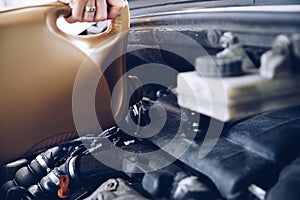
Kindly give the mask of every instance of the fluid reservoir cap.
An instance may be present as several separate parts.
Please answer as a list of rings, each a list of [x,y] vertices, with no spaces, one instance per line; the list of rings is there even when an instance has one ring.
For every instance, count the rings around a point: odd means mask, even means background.
[[[202,76],[209,76],[216,77],[220,76],[225,77],[238,76],[243,75],[242,64],[242,58],[240,57],[226,57],[206,56],[202,56],[195,59],[195,67],[197,72]]]

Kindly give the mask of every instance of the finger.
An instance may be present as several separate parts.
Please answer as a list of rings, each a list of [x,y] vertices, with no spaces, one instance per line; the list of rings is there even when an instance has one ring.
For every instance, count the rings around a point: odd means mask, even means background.
[[[102,21],[107,19],[107,5],[106,0],[96,0],[96,6],[95,21]]]
[[[107,1],[110,6],[110,7],[107,18],[109,19],[113,19],[119,15],[122,11],[124,8],[126,4],[124,0],[109,0]]]
[[[69,0],[57,0],[60,2],[67,4],[71,1]]]
[[[90,22],[96,21],[94,20],[95,16],[95,12],[97,11],[97,9],[95,4],[95,0],[88,0],[88,1],[85,7],[94,8],[96,9],[95,11],[91,11],[85,9],[84,14],[83,21]]]
[[[83,21],[83,18],[84,10],[87,0],[81,1],[75,0],[71,0],[69,3],[70,8],[71,6],[72,11],[72,15],[66,20],[70,23],[79,22]]]

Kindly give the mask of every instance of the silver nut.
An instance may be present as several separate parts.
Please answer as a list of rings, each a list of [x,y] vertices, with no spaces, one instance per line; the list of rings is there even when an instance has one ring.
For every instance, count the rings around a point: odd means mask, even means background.
[[[273,53],[279,55],[288,55],[290,53],[290,49],[291,43],[289,38],[285,35],[281,35],[277,36],[273,44],[272,49]]]

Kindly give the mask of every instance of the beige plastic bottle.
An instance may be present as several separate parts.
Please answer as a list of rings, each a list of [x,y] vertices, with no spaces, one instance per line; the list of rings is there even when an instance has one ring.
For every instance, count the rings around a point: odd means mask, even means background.
[[[74,83],[80,67],[87,66],[101,71],[103,66],[107,62],[106,58],[113,53],[117,55],[124,53],[127,43],[127,34],[129,30],[129,11],[127,6],[119,16],[109,23],[109,27],[107,31],[99,35],[87,36],[71,36],[58,29],[56,23],[58,17],[69,14],[69,7],[60,3],[54,2],[45,4],[0,11],[0,135],[0,164],[7,162],[67,140],[78,137],[77,131],[74,123],[72,107],[72,99]],[[95,108],[99,122],[102,128],[107,128],[115,123],[113,115],[118,116],[122,115],[123,104],[125,100],[126,82],[118,90],[118,99],[114,103],[114,110],[111,105],[111,94],[116,83],[125,71],[125,63],[124,56],[119,56],[108,68],[98,83],[95,98]],[[83,84],[89,81],[89,77],[93,75],[93,71],[88,71],[80,78]],[[89,52],[94,52],[94,56],[88,56]],[[85,130],[87,132],[96,130]]]

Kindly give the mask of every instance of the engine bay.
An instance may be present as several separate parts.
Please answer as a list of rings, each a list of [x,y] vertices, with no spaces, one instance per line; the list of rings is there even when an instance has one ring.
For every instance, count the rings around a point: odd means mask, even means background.
[[[129,7],[117,20],[95,23],[75,37],[60,31],[55,24],[60,12],[67,13],[67,7],[59,4],[31,7],[22,14],[26,17],[38,12],[43,29],[31,28],[31,19],[15,17],[11,33],[2,27],[7,27],[4,21],[10,19],[10,15],[0,11],[0,34],[8,37],[24,29],[33,41],[43,33],[45,41],[35,44],[34,51],[27,51],[21,59],[10,59],[15,50],[8,39],[3,45],[0,62],[6,67],[3,71],[0,88],[3,92],[1,131],[2,136],[1,162],[9,160],[0,166],[0,200],[16,199],[121,200],[135,199],[174,200],[265,200],[299,199],[300,171],[300,84],[299,80],[300,46],[299,5],[259,6],[247,2],[237,5],[236,1],[191,2],[170,0],[166,3],[158,1],[140,3],[133,0],[129,2],[132,15],[129,29]],[[48,55],[32,59],[31,53],[37,54],[46,49],[56,53],[53,43],[62,46],[61,54],[53,55],[50,63]],[[34,143],[30,151],[21,150],[15,153],[15,148],[26,143]],[[35,77],[19,64],[29,60],[30,72],[40,72]],[[31,40],[19,37],[16,43],[26,46]],[[30,89],[30,95],[20,95],[20,88]],[[10,79],[10,74],[18,74],[17,79]],[[19,26],[20,21],[25,20],[27,26]],[[73,53],[63,55],[69,47]],[[78,83],[78,72],[84,74]],[[34,120],[30,120],[30,114],[36,114]],[[15,83],[25,77],[21,85]],[[3,112],[14,109],[19,112]],[[34,139],[29,138],[30,133],[35,135]],[[47,91],[41,96],[38,91]],[[83,121],[75,120],[79,115]],[[40,69],[41,65],[50,71]],[[65,133],[57,136],[58,131]],[[18,9],[12,11],[18,13]]]

